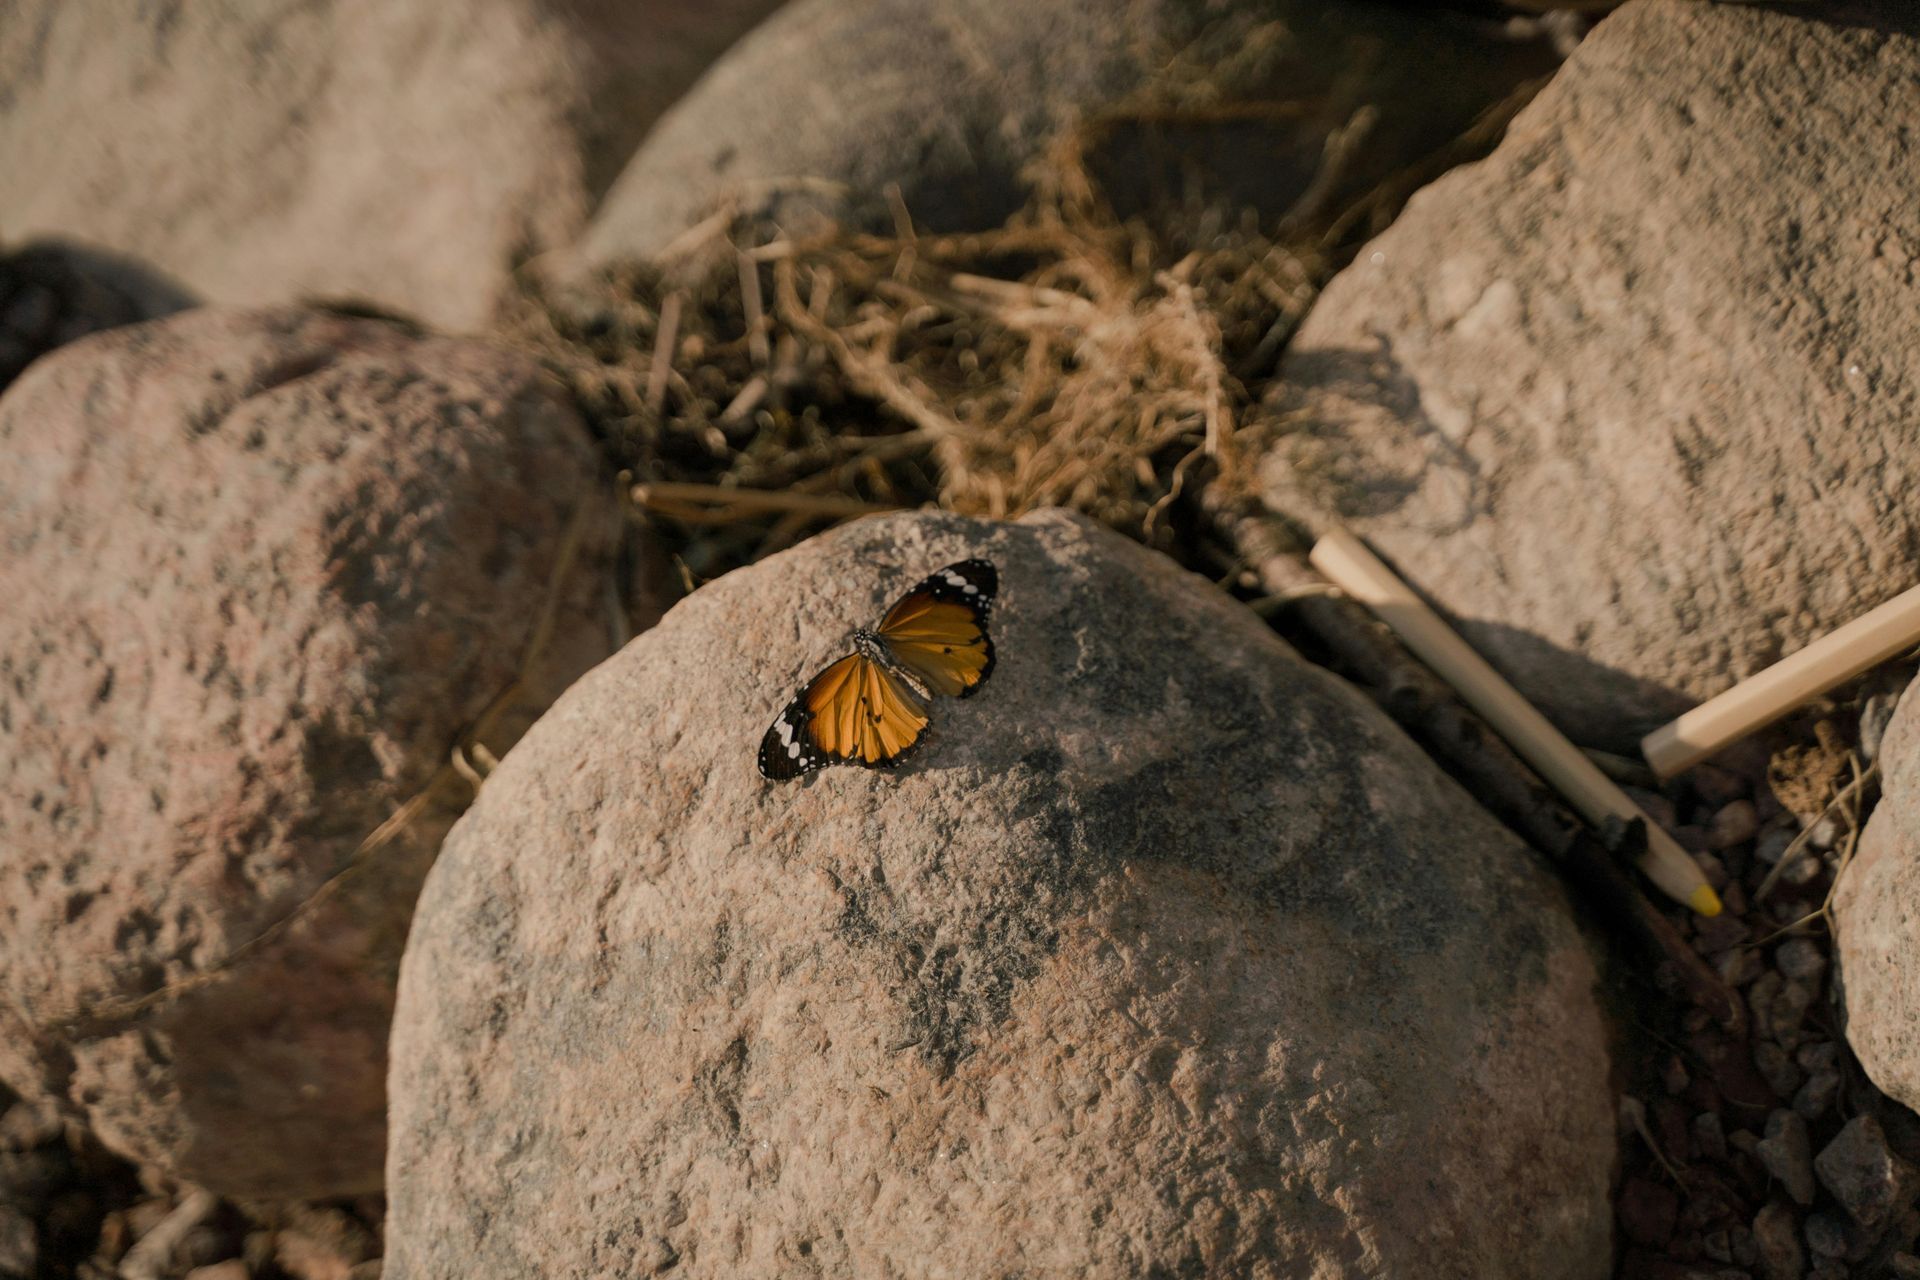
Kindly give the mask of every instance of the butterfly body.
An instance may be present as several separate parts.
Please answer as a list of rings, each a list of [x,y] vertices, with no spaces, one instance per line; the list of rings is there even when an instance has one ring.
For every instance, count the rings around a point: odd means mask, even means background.
[[[781,712],[762,740],[758,760],[762,775],[776,781],[793,778],[829,764],[850,763],[873,768],[893,768],[921,743],[929,722],[928,707],[937,695],[964,698],[978,691],[994,666],[993,648],[986,629],[998,575],[992,563],[977,559],[958,562],[928,576],[893,605],[876,628],[859,628],[852,637],[853,652],[821,670]]]

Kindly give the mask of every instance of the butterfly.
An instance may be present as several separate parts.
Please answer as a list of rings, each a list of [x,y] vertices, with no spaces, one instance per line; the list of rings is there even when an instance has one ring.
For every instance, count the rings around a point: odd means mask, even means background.
[[[761,774],[771,780],[789,780],[830,764],[850,763],[872,768],[893,768],[923,739],[929,720],[927,708],[934,695],[966,698],[979,690],[994,668],[995,654],[986,626],[998,583],[996,567],[984,559],[967,559],[936,571],[911,589],[887,611],[877,628],[855,631],[852,652],[818,673],[778,715],[760,743],[758,763]]]

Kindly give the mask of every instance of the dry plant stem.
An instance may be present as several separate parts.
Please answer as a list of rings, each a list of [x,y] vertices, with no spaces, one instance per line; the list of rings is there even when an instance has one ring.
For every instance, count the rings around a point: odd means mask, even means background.
[[[122,1280],[159,1280],[175,1271],[171,1264],[174,1253],[192,1230],[212,1215],[218,1206],[218,1198],[204,1189],[196,1187],[189,1190],[183,1200],[131,1248],[120,1263],[119,1274]]]
[[[663,410],[669,376],[671,372],[679,322],[683,303],[683,295],[677,291],[668,295],[661,307],[652,359],[649,367],[646,400],[649,411],[657,418]]]
[[[780,512],[830,518],[847,518],[901,509],[896,505],[871,503],[830,494],[812,494],[789,491],[759,491],[704,484],[658,482],[634,485],[630,493],[636,505],[673,514],[678,518],[698,517],[703,514],[729,520],[748,513]],[[724,509],[718,513],[687,512],[688,503],[712,503]]]
[[[1608,850],[1539,777],[1431,671],[1416,660],[1366,608],[1331,589],[1289,545],[1292,540],[1270,516],[1242,515],[1223,522],[1230,539],[1269,596],[1283,599],[1300,622],[1335,656],[1342,668],[1373,690],[1384,711],[1446,766],[1489,811],[1556,864],[1576,890],[1576,898],[1613,929],[1630,937],[1647,955],[1670,962],[1692,1001],[1728,1029],[1744,1032],[1744,1004],[1639,889],[1617,852]]]
[[[1820,823],[1837,810],[1843,810],[1850,800],[1859,795],[1866,785],[1878,776],[1878,762],[1862,771],[1855,767],[1853,780],[1835,794],[1813,821],[1809,822],[1788,846],[1755,892],[1753,900],[1757,903],[1763,901],[1770,895],[1784,871],[1802,852]]]

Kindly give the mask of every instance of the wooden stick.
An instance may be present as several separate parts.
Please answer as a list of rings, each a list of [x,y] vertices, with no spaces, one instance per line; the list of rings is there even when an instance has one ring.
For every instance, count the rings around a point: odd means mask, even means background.
[[[1454,632],[1353,535],[1337,530],[1321,538],[1309,553],[1312,564],[1343,590],[1373,610],[1423,660],[1452,685],[1475,710],[1592,823],[1602,827],[1610,816],[1623,822],[1642,821],[1647,830],[1647,847],[1640,867],[1663,892],[1705,916],[1717,915],[1721,903],[1692,858]]]
[[[1916,586],[1648,734],[1641,742],[1642,752],[1659,777],[1669,778],[1846,681],[1920,643],[1920,586]]]
[[[1211,514],[1274,601],[1289,612],[1328,653],[1336,667],[1370,693],[1385,712],[1465,786],[1492,814],[1555,864],[1572,886],[1576,903],[1653,960],[1669,963],[1693,1001],[1723,1026],[1744,1035],[1745,1004],[1642,891],[1622,862],[1643,847],[1643,828],[1630,828],[1617,846],[1610,850],[1450,687],[1404,648],[1389,629],[1359,604],[1319,577],[1293,549],[1285,527],[1268,515],[1216,509]]]

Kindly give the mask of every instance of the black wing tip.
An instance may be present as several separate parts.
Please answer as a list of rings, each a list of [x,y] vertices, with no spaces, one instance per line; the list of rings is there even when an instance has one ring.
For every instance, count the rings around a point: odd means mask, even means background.
[[[991,637],[983,631],[982,636],[986,651],[986,660],[980,671],[978,679],[971,685],[964,689],[956,697],[963,700],[971,697],[980,692],[994,671],[997,659],[997,653]]]

